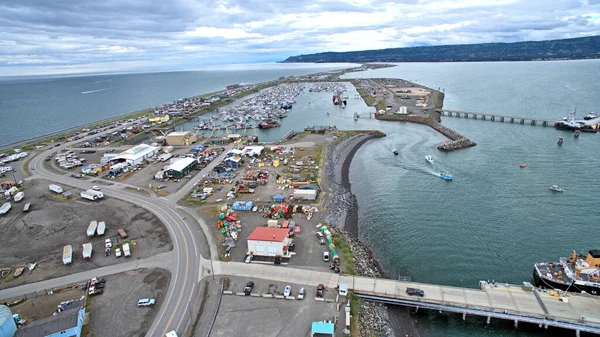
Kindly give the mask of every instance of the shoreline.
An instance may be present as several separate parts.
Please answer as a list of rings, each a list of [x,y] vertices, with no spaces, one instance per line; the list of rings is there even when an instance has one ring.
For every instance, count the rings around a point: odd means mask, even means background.
[[[368,243],[364,242],[359,238],[358,213],[358,203],[356,197],[351,190],[351,183],[349,177],[350,166],[357,151],[367,142],[378,136],[368,134],[356,135],[328,145],[327,158],[328,164],[325,169],[331,195],[325,211],[322,216],[326,219],[333,229],[340,234],[346,243],[351,247],[355,261],[355,274],[360,276],[389,278],[389,273],[383,269]],[[420,337],[419,332],[415,326],[415,322],[408,308],[391,306],[365,301],[361,301],[359,313],[359,336],[403,336]],[[335,199],[335,204],[331,201]]]

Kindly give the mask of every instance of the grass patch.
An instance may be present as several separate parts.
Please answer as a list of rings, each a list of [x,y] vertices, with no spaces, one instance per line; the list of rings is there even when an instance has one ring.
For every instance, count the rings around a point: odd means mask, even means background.
[[[350,275],[355,275],[354,264],[354,258],[353,253],[350,247],[337,232],[333,231],[332,234],[335,244],[337,250],[339,250],[342,254],[344,264],[343,272]]]
[[[367,105],[372,106],[375,102],[375,98],[371,95],[369,93],[365,88],[357,88],[357,90]]]
[[[82,326],[81,336],[90,336],[92,335],[90,330],[91,328],[92,311],[91,308],[92,300],[90,296],[88,295],[85,302],[86,312],[88,316],[88,324]]]
[[[377,109],[377,111],[382,110],[386,110],[387,106],[386,102],[382,101],[379,102],[375,105]]]
[[[352,337],[360,337],[359,324],[359,312],[360,306],[362,301],[360,297],[351,292],[350,293],[350,312],[351,316],[350,327],[350,332]]]

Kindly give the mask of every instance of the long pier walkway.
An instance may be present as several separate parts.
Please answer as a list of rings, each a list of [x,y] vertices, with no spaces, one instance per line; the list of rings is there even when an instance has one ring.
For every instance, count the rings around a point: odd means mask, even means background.
[[[505,284],[490,284],[482,281],[482,290],[392,280],[342,275],[339,284],[347,284],[348,288],[363,299],[378,302],[406,306],[458,313],[463,315],[463,320],[468,315],[473,315],[487,317],[487,322],[494,318],[514,321],[515,328],[520,321],[535,324],[545,328],[550,326],[573,330],[578,337],[581,331],[591,333],[600,334],[600,300],[597,296],[577,294],[570,294],[566,297],[553,296],[546,292],[540,292],[535,288],[528,290],[521,286]],[[424,297],[411,296],[406,293],[407,287],[416,288],[424,290]]]
[[[453,110],[439,109],[438,111],[444,116],[469,118],[476,119],[496,121],[503,122],[525,124],[547,126],[553,126],[558,120],[550,120],[541,118],[531,117],[526,117],[503,115],[476,112],[472,112]]]

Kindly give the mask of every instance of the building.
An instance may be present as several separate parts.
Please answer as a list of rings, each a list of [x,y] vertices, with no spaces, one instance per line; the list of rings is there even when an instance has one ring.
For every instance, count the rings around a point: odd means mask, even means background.
[[[241,157],[242,155],[242,150],[236,149],[231,149],[226,153],[226,157]]]
[[[293,196],[297,199],[312,200],[316,200],[318,195],[318,189],[316,186],[312,185],[303,185],[296,188],[294,189]]]
[[[80,337],[85,313],[85,299],[81,299],[73,302],[64,310],[53,316],[34,321],[22,328],[17,330],[15,337]]]
[[[236,168],[240,167],[240,166],[242,162],[242,158],[237,156],[233,156],[235,157],[229,157],[224,160],[224,162],[227,167]]]
[[[188,157],[177,160],[169,165],[164,171],[165,175],[169,177],[181,178],[188,174],[198,163],[196,159]]]
[[[243,154],[250,156],[260,156],[264,150],[264,146],[247,146],[242,150]]]
[[[148,118],[148,122],[158,123],[167,122],[170,120],[170,116],[167,114],[163,115],[152,116]]]
[[[289,257],[288,247],[292,243],[292,239],[288,237],[289,228],[279,228],[257,227],[250,235],[247,239],[248,249],[254,256],[265,256],[274,257],[276,256]]]
[[[177,145],[188,146],[197,141],[197,135],[189,131],[183,131],[179,132],[172,132],[166,135],[166,141],[168,145]]]
[[[145,160],[155,156],[159,151],[158,147],[156,147],[146,144],[140,144],[127,150],[110,159],[110,164],[123,163],[127,163],[133,166],[141,164]]]
[[[15,322],[13,318],[12,313],[9,307],[4,305],[0,305],[0,337],[13,337],[17,329]]]
[[[333,322],[324,321],[322,322],[314,322],[312,323],[311,332],[311,337],[334,337],[335,326]]]

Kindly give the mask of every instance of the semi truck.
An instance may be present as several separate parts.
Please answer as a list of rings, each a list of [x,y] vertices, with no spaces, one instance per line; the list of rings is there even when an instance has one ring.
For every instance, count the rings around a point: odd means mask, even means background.
[[[125,243],[125,245],[124,243],[122,247],[123,249],[123,253],[125,257],[129,257],[131,255],[130,250],[130,248],[129,243]]]
[[[96,231],[98,227],[98,222],[96,221],[91,221],[87,229],[86,233],[88,237],[93,237],[96,232]]]
[[[87,244],[83,244],[83,251],[82,255],[84,259],[90,259],[92,255],[92,244],[90,243],[85,243]]]
[[[105,222],[103,221],[102,221],[98,223],[97,231],[96,232],[98,236],[101,236],[105,234],[106,226]]]
[[[63,188],[61,186],[53,184],[51,184],[50,186],[49,184],[49,189],[54,192],[59,194],[62,193],[63,193]]]
[[[71,245],[67,245],[63,247],[63,251],[62,260],[65,265],[72,263],[72,247]]]

